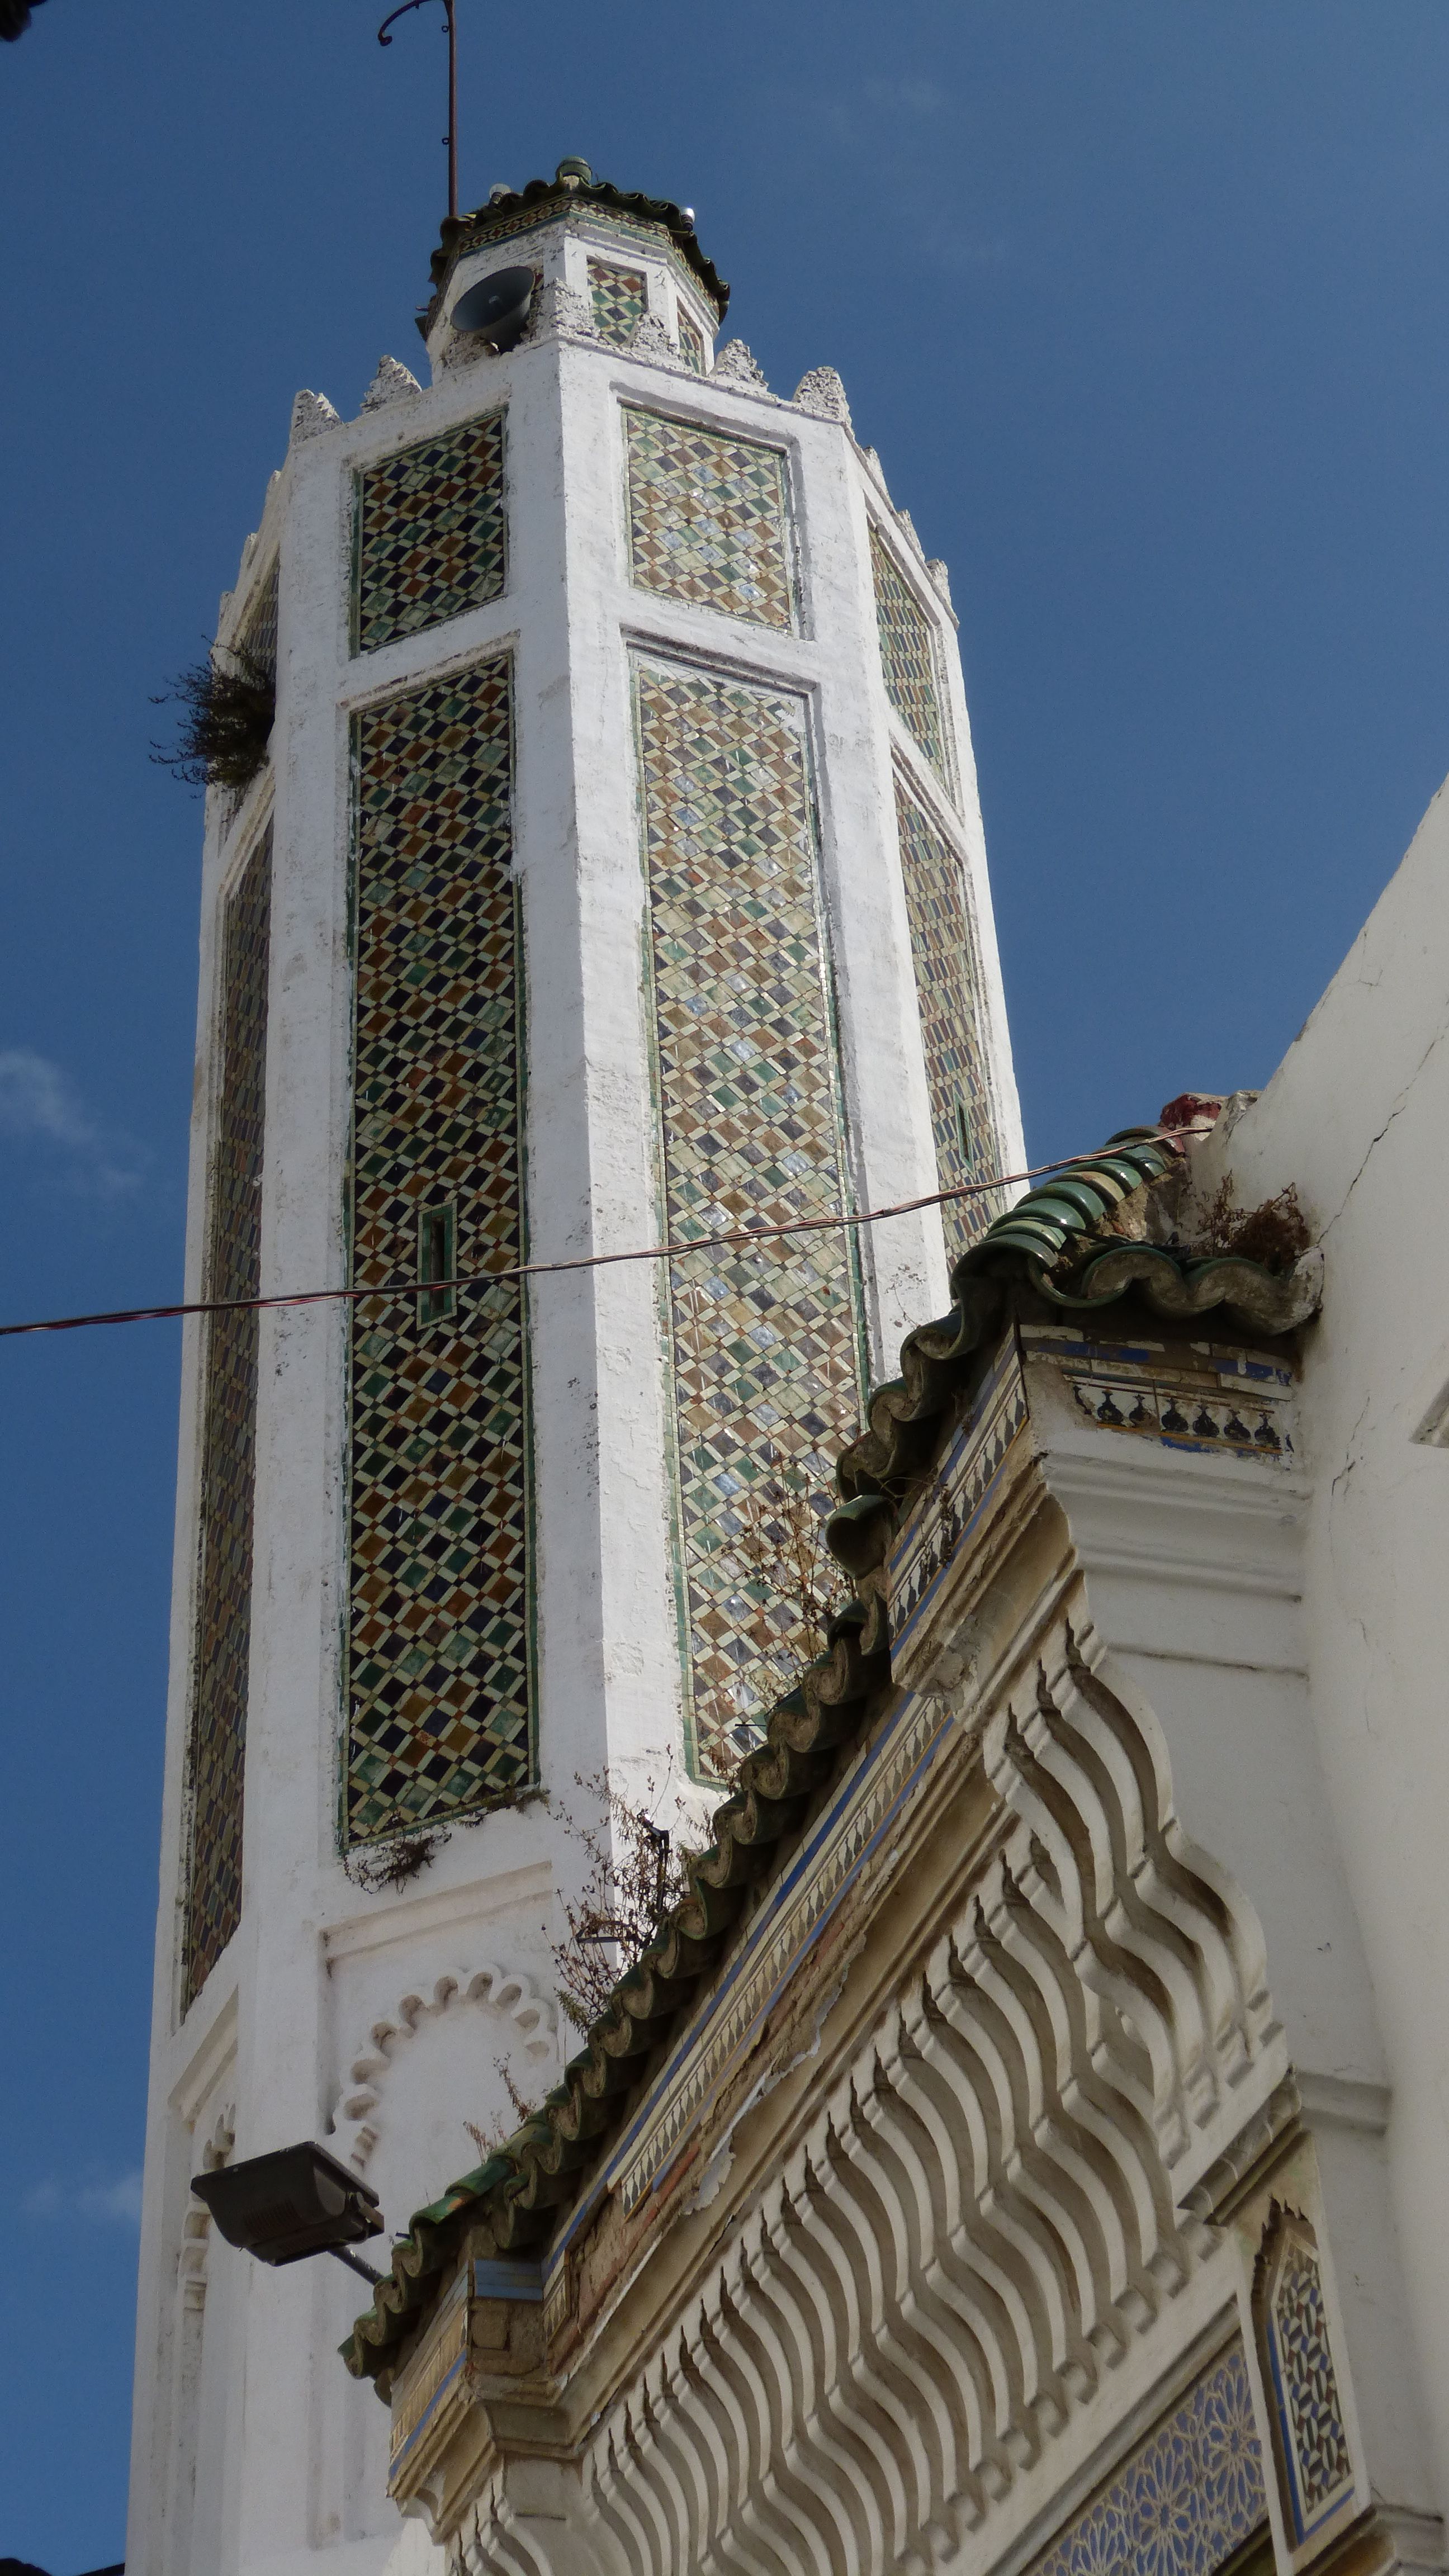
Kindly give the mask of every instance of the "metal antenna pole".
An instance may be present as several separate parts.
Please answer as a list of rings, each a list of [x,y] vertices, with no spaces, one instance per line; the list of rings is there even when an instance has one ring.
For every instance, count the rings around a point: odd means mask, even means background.
[[[456,0],[443,0],[449,51],[449,96],[448,131],[444,139],[448,152],[448,210],[450,218],[456,219],[458,213]],[[394,40],[388,31],[399,18],[424,4],[424,0],[401,0],[401,5],[393,10],[377,31],[380,46],[389,47]]]

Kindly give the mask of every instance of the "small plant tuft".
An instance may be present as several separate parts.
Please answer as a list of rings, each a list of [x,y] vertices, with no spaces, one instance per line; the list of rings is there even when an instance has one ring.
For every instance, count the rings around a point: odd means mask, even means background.
[[[265,766],[276,709],[275,678],[269,667],[245,648],[213,646],[205,659],[179,674],[168,691],[151,701],[156,705],[178,704],[183,711],[178,740],[172,747],[153,743],[151,757],[156,764],[169,768],[188,785],[244,791]]]
[[[344,1856],[344,1867],[349,1880],[366,1892],[375,1893],[404,1886],[428,1866],[447,1837],[444,1829],[434,1828],[408,1835],[395,1836],[375,1845],[351,1849]]]

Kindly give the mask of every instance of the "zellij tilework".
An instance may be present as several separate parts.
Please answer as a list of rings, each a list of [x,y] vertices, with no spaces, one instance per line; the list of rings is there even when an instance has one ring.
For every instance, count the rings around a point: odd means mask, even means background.
[[[1000,1168],[982,1033],[985,1006],[962,858],[913,797],[896,782],[897,826],[936,1152],[939,1188],[983,1177]],[[947,1203],[942,1211],[948,1259],[957,1260],[1000,1210],[996,1193],[983,1193],[980,1197]]]
[[[887,694],[899,718],[942,781],[949,783],[945,733],[931,625],[906,578],[878,531],[872,528],[870,541],[880,644]]]
[[[706,370],[705,339],[703,333],[681,306],[677,310],[677,330],[680,353],[686,364],[697,374],[704,374]]]
[[[401,450],[357,474],[355,504],[354,645],[363,652],[436,626],[502,594],[506,575],[503,413],[494,412]]]
[[[785,459],[776,449],[642,409],[627,407],[624,412],[628,473],[631,574],[636,585],[665,596],[710,607],[726,615],[789,631],[795,622]]]
[[[829,971],[823,936],[811,788],[798,701],[679,667],[640,660],[636,680],[650,919],[662,1179],[668,1235],[701,1243],[732,1226],[780,1224],[849,1207]],[[829,1230],[754,1247],[692,1251],[669,1265],[669,1314],[677,1419],[677,1467],[693,1769],[708,1778],[728,1769],[751,1739],[751,1725],[816,1648],[779,1572],[786,1556],[820,1567],[814,1500],[829,1493],[834,1451],[858,1412],[861,1388],[858,1284],[852,1246]]]
[[[259,585],[246,615],[238,640],[247,658],[275,680],[277,669],[279,602],[279,563],[275,556],[267,573]]]
[[[521,952],[510,837],[510,672],[499,659],[371,708],[354,719],[356,1026],[349,1211],[354,1285],[420,1277],[437,1222],[461,1274],[510,1268],[521,1260]],[[532,1780],[529,1438],[525,1307],[516,1279],[442,1298],[354,1307],[350,1359],[350,1591],[345,1835],[351,1842],[439,1822]]]
[[[182,2009],[189,2006],[238,1925],[241,1908],[244,1767],[249,1665],[259,1316],[254,1312],[209,1317],[203,1345],[202,1464],[197,1623],[188,1766],[189,1833],[183,1945]],[[268,828],[223,903],[220,943],[219,1098],[211,1169],[203,1295],[208,1302],[254,1297],[260,1286],[260,1185],[263,1157],[272,834]]]
[[[1289,2492],[1288,2502],[1296,2539],[1301,2542],[1352,2490],[1353,2472],[1330,2342],[1320,2267],[1307,2233],[1290,2219],[1284,2222],[1268,2304],[1268,2346],[1269,2378],[1278,2415]]]
[[[628,347],[647,308],[647,283],[643,272],[590,258],[587,270],[594,322],[603,341],[620,348]]]
[[[1194,2386],[1030,2572],[1032,2576],[1176,2576],[1212,2576],[1265,2525],[1267,2511],[1262,2455],[1254,2422],[1250,2385],[1241,2346],[1235,2345]]]

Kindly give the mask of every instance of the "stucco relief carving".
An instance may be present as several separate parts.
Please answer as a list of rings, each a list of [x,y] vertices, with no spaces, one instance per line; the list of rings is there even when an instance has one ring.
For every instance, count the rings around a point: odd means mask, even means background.
[[[770,390],[767,380],[746,343],[737,338],[726,343],[716,354],[711,373],[715,378],[755,392],[768,394]]]
[[[340,425],[340,415],[328,398],[309,389],[303,389],[295,395],[290,428],[290,443],[297,444]]]
[[[732,2240],[695,2311],[599,2423],[570,2503],[571,2470],[550,2468],[561,2492],[544,2506],[505,2467],[459,2537],[466,2576],[596,2567],[610,2576],[735,2575],[746,2565],[842,2576],[888,2567],[919,2576],[950,2558],[1025,2481],[1053,2493],[1053,2442],[1206,2266],[1229,2262],[1214,2231],[1182,2205],[1184,2190],[1264,2108],[1285,2072],[1256,1917],[1226,1875],[1187,1841],[1176,1818],[1163,1738],[1153,1712],[1106,1676],[1089,1634],[1063,1624],[984,1730],[985,1763],[1002,1800],[1002,1833],[966,1901]]]
[[[392,2012],[371,2024],[366,2040],[349,2060],[348,2077],[334,2108],[331,2125],[338,2155],[360,2174],[366,2171],[386,2119],[386,2097],[406,2059],[407,2046],[425,2026],[462,2007],[485,2007],[509,2023],[529,2065],[550,2066],[556,2054],[557,2012],[552,2002],[539,1994],[529,1976],[489,1964],[472,1969],[448,1971],[427,1985],[405,1992]],[[462,2127],[469,2105],[461,2100],[458,2111],[460,2148],[466,2143]]]
[[[552,281],[544,286],[536,297],[528,337],[535,342],[557,334],[597,341],[599,335],[590,298],[562,281]]]
[[[379,360],[377,371],[363,399],[362,412],[370,412],[406,395],[417,393],[421,390],[418,380],[407,367],[389,355],[384,354]]]
[[[798,385],[792,398],[795,407],[815,416],[839,421],[848,431],[852,431],[852,420],[843,382],[834,367],[823,366],[807,372]]]
[[[640,318],[629,344],[629,355],[649,362],[679,368],[685,365],[680,351],[658,314],[647,310]]]
[[[198,2199],[188,2198],[179,2263],[179,2275],[183,2305],[198,2311],[205,2305],[208,2249],[211,2231],[211,2214]],[[227,2164],[235,2143],[236,2106],[228,2105],[219,2113],[202,2148],[200,2163],[202,2172],[215,2172]]]

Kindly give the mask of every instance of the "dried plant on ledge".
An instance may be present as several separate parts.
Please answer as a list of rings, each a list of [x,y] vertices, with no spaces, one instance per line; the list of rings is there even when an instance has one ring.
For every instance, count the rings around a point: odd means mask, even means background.
[[[275,679],[270,669],[244,648],[213,647],[207,658],[178,675],[169,692],[152,700],[153,705],[179,704],[183,711],[178,742],[172,749],[153,744],[151,758],[193,786],[216,786],[241,793],[264,767],[276,711]]]
[[[433,1827],[410,1834],[396,1835],[372,1845],[355,1846],[344,1854],[343,1865],[349,1880],[369,1894],[403,1886],[428,1866],[448,1836],[442,1827]]]
[[[672,1907],[688,1894],[687,1862],[691,1854],[654,1822],[648,1807],[631,1803],[601,1773],[588,1778],[575,1774],[577,1786],[596,1806],[598,1822],[583,1825],[561,1807],[557,1810],[564,1834],[580,1846],[589,1864],[577,1904],[565,1904],[566,1938],[551,1947],[561,2009],[574,2028],[585,2033],[604,2011],[616,1984],[655,1936]],[[655,1807],[660,1802],[652,1781],[645,1792]]]

